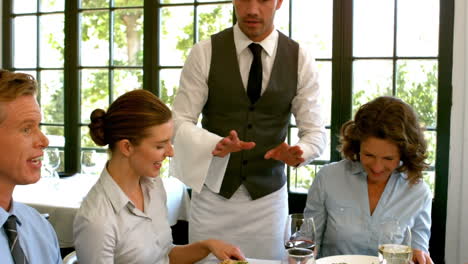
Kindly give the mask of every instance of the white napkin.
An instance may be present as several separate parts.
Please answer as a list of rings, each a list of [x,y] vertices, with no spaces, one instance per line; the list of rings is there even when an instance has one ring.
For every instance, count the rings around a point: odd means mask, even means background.
[[[218,193],[220,189],[221,185],[230,155],[223,158],[213,156],[212,152],[216,145],[222,138],[201,128],[189,123],[183,123],[178,129],[174,138],[174,156],[171,163],[172,171],[172,175],[178,179],[198,193],[200,192],[204,184],[214,192]]]

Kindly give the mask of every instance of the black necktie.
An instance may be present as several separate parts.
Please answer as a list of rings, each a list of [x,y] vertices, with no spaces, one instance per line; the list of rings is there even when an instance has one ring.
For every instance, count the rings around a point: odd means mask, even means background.
[[[247,89],[247,93],[250,100],[253,105],[260,97],[262,85],[262,80],[263,76],[262,71],[262,63],[261,58],[262,46],[258,44],[252,43],[248,46],[253,55],[253,59],[250,70],[249,75]]]
[[[28,263],[25,256],[23,251],[20,246],[18,238],[17,230],[16,225],[16,217],[12,214],[7,220],[4,225],[4,229],[6,234],[8,238],[9,245],[11,254],[15,263],[16,264],[26,264]]]

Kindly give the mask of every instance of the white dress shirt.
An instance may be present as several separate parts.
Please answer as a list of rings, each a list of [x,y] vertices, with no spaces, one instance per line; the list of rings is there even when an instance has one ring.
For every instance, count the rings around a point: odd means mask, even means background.
[[[140,183],[144,194],[144,212],[138,209],[111,177],[106,169],[104,169],[99,180],[93,187],[83,202],[74,220],[74,239],[79,263],[91,263],[95,264],[104,263],[127,264],[136,263],[169,263],[168,253],[173,249],[171,229],[167,219],[166,194],[160,177],[154,179],[142,178]]]
[[[207,83],[210,71],[211,55],[211,39],[199,42],[195,45],[185,63],[181,77],[179,90],[173,105],[176,132],[174,138],[175,154],[172,165],[174,175],[197,192],[200,192],[204,184],[217,194],[221,185],[230,155],[223,158],[216,157],[211,154],[218,142],[228,135],[216,135],[202,128],[197,125],[200,114],[208,98],[208,87]],[[304,49],[300,46],[298,62],[298,82],[297,93],[292,102],[291,110],[295,118],[299,131],[299,141],[296,145],[300,146],[304,153],[305,162],[300,165],[307,164],[320,155],[326,145],[326,136],[320,101],[320,90],[318,82],[318,71],[313,57]],[[239,29],[237,23],[234,27],[234,38],[241,77],[246,90],[249,72],[253,56],[247,46],[253,42]],[[262,95],[267,87],[275,58],[278,40],[278,32],[274,30],[269,36],[259,43],[263,47],[262,56],[263,75],[262,88]]]

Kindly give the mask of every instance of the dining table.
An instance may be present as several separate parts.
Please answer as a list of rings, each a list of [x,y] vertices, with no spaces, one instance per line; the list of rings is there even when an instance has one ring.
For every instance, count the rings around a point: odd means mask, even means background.
[[[378,256],[361,255],[357,254],[337,255],[324,257],[317,259],[312,258],[307,260],[308,261],[302,260],[287,259],[279,260],[264,259],[252,258],[246,257],[245,261],[249,264],[380,264]],[[230,264],[230,263],[234,264],[238,263],[235,261],[231,262],[227,262],[221,261],[214,257],[213,255],[209,255],[209,257],[198,262],[198,264],[224,264],[222,263]],[[411,260],[408,264],[415,264]]]
[[[99,175],[76,174],[72,176],[59,178],[41,178],[37,183],[28,185],[20,185],[16,186],[12,196],[14,200],[28,205],[34,208],[42,214],[46,215],[49,221],[55,230],[59,241],[60,248],[73,248],[73,220],[84,198],[98,179]],[[176,224],[178,220],[187,220],[190,207],[190,198],[186,186],[176,178],[172,177],[164,177],[162,180],[166,191],[167,197],[168,219],[171,226]]]
[[[246,261],[250,264],[379,264],[379,260],[377,256],[359,255],[337,255],[335,256],[330,256],[317,259],[310,259],[305,263],[301,262],[297,262],[293,260],[277,260],[259,259],[246,257]],[[222,262],[211,256],[210,257],[198,263],[209,264],[218,264]]]

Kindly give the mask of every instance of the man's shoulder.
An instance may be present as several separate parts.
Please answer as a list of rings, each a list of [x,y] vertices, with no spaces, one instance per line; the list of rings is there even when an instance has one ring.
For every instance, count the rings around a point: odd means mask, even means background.
[[[211,47],[211,38],[207,38],[207,39],[202,40],[198,42],[194,45],[192,49],[196,49],[201,50],[199,51],[205,50],[210,47]]]
[[[34,208],[25,204],[17,202],[14,202],[15,209],[14,212],[15,214],[21,222],[27,229],[31,228],[37,230],[54,230],[50,224],[47,219]]]
[[[60,263],[60,254],[57,236],[54,229],[47,219],[35,209],[23,203],[14,202],[15,209],[14,210],[15,215],[17,216],[21,223],[20,231],[23,235],[25,241],[26,249],[29,253],[30,257],[43,263]]]
[[[282,38],[286,40],[296,44],[299,45],[301,45],[298,42],[291,38],[280,30],[276,29],[276,30],[278,33],[278,38]]]
[[[226,28],[215,33],[210,36],[213,36],[228,34],[233,34],[234,30],[234,27],[230,27]]]
[[[214,34],[209,38],[212,43],[219,43],[219,45],[224,45],[227,43],[233,42],[235,37],[233,26],[220,31]]]
[[[275,30],[278,32],[278,43],[281,42],[286,43],[288,46],[293,47],[295,47],[294,46],[298,48],[301,47],[300,43],[291,38],[280,30],[278,29]]]
[[[14,202],[15,212],[19,217],[26,219],[45,219],[43,215],[42,215],[34,208],[28,205],[18,202]]]

